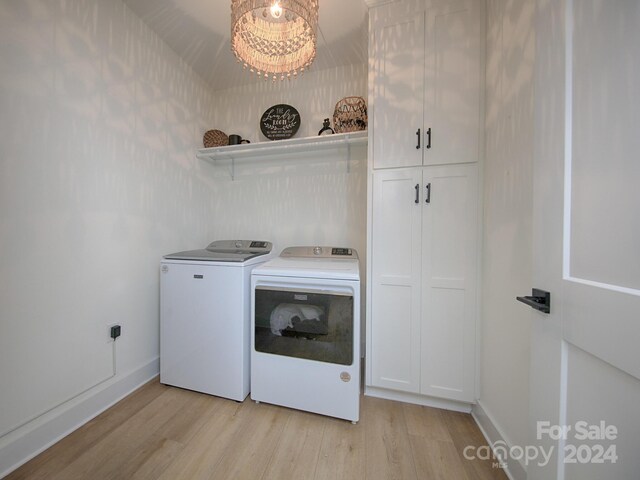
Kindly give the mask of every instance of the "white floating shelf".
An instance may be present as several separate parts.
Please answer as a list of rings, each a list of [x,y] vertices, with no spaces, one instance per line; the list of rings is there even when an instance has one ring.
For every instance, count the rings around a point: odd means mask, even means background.
[[[245,158],[302,152],[311,152],[354,145],[367,143],[367,131],[356,132],[310,137],[245,144],[216,147],[199,149],[196,154],[197,158],[213,163],[217,160],[235,160]]]

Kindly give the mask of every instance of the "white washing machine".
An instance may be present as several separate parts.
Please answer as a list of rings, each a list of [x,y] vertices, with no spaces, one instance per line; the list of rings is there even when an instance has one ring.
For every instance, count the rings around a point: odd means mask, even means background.
[[[251,334],[251,398],[256,401],[280,405],[357,422],[359,418],[360,381],[360,281],[358,257],[355,250],[348,248],[324,247],[288,247],[280,255],[252,271]]]
[[[160,327],[160,379],[161,383],[240,401],[245,399],[249,392],[250,384],[250,282],[252,270],[269,259],[272,246],[271,242],[250,240],[224,240],[211,243],[206,249],[182,252],[166,255],[161,262]]]

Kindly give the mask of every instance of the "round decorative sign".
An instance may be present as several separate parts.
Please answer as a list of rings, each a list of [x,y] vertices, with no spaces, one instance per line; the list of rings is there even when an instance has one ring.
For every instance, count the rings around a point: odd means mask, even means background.
[[[275,140],[288,139],[294,136],[297,132],[300,126],[300,114],[294,107],[284,104],[280,104],[268,108],[263,114],[260,121],[260,127],[264,136],[271,140]]]

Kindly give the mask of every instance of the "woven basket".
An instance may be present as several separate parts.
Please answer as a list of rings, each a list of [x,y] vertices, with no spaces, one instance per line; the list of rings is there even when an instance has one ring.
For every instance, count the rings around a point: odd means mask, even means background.
[[[228,145],[228,136],[223,132],[219,130],[209,130],[204,134],[203,141],[204,147],[207,148]]]
[[[336,104],[333,117],[335,130],[336,133],[343,133],[366,130],[368,122],[366,101],[362,97],[354,96],[350,96],[342,99]]]

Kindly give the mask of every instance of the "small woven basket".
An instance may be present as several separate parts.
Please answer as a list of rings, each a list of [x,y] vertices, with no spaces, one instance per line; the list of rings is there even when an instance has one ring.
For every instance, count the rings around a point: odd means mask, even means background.
[[[336,104],[333,117],[335,133],[343,133],[366,130],[368,121],[366,101],[362,97],[356,96],[350,96],[342,99]]]
[[[204,134],[203,141],[204,147],[207,148],[228,145],[228,135],[223,132],[219,130],[209,130]]]

